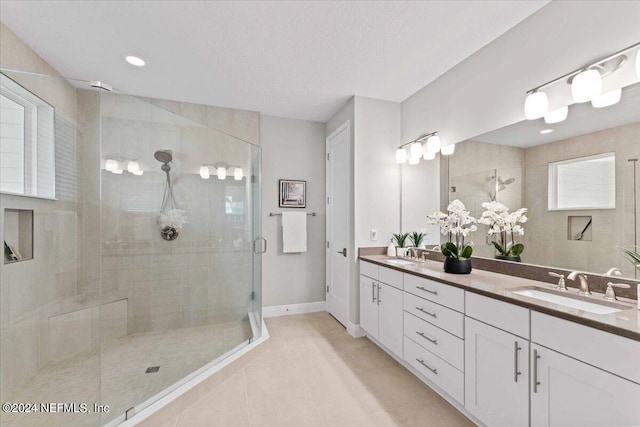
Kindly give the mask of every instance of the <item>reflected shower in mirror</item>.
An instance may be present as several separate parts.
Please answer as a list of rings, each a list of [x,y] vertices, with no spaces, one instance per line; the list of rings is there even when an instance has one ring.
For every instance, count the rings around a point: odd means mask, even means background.
[[[576,104],[571,107],[568,118],[560,123],[548,124],[542,119],[517,123],[458,143],[454,155],[440,158],[440,209],[450,200],[461,199],[476,218],[482,216],[484,202],[496,201],[507,206],[511,212],[523,207],[528,209],[524,235],[516,239],[526,247],[520,258],[526,263],[603,274],[615,267],[619,268],[625,277],[636,277],[638,271],[622,249],[633,249],[638,244],[635,190],[638,184],[632,160],[640,157],[640,83],[624,89],[622,99],[617,105],[595,109],[589,104]],[[428,173],[414,170],[407,174],[403,166],[403,224],[407,215],[413,215],[426,201],[414,201],[418,186],[424,187],[425,181],[404,181],[405,175],[420,176]],[[496,253],[484,225],[471,237],[475,244],[474,256],[494,258]],[[434,168],[425,163],[413,168]],[[424,216],[430,212],[422,209],[420,213]]]

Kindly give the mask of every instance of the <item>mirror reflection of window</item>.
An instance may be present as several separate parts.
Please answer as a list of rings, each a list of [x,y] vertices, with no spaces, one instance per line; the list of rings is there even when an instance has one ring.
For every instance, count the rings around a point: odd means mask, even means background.
[[[549,163],[549,210],[590,209],[615,209],[615,153],[606,153],[597,155]]]

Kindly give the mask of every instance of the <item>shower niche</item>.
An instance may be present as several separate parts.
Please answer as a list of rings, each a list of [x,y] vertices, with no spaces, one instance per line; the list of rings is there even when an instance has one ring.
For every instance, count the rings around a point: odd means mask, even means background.
[[[9,264],[33,259],[33,210],[15,209],[4,209],[4,263]]]

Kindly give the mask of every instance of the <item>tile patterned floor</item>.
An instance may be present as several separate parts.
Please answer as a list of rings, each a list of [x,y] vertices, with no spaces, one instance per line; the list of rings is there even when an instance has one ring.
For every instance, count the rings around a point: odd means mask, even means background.
[[[366,338],[355,339],[348,335],[344,328],[325,312],[265,319],[271,338],[244,357],[252,360],[243,363],[242,358],[220,372],[228,370],[226,380],[202,392],[201,396],[180,412],[174,408],[171,417],[156,417],[143,425],[157,427],[211,427],[276,426],[280,427],[397,426],[415,427],[442,426],[452,427],[473,425],[468,419]]]
[[[95,402],[102,402],[110,406],[110,413],[101,419],[95,414],[0,414],[0,426],[5,427],[57,427],[94,427],[107,422],[127,409],[148,399],[251,337],[251,329],[247,318],[234,322],[125,336],[103,347],[102,351],[95,350],[78,354],[62,362],[51,365],[41,371],[21,389],[7,400],[14,402],[85,402],[91,405]],[[160,365],[158,373],[145,374],[146,367]]]

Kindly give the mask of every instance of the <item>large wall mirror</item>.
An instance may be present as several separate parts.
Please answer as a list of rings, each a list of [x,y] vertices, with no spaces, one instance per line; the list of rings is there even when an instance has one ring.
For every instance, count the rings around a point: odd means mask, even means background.
[[[498,201],[514,211],[522,207],[527,208],[528,221],[524,224],[525,234],[518,239],[526,247],[520,258],[527,263],[603,274],[613,267],[620,268],[624,277],[637,278],[637,270],[623,251],[638,246],[637,194],[640,152],[640,83],[624,88],[620,103],[604,108],[595,108],[589,103],[571,105],[567,120],[553,124],[546,124],[543,119],[519,122],[457,144],[454,155],[440,157],[438,166],[423,161],[418,165],[403,165],[403,223],[413,223],[416,210],[426,216],[427,196],[419,197],[419,188],[432,183],[420,181],[420,175],[433,180],[435,174],[439,175],[440,192],[438,208],[444,210],[449,200],[461,199],[475,217],[481,217],[483,202]],[[473,236],[475,257],[494,258],[495,250],[486,234],[488,226],[481,226]]]

